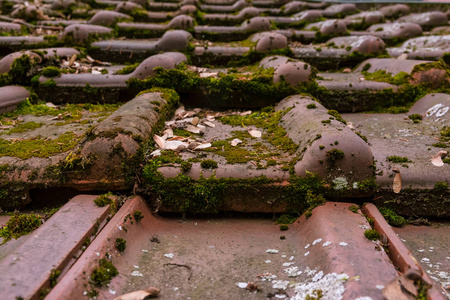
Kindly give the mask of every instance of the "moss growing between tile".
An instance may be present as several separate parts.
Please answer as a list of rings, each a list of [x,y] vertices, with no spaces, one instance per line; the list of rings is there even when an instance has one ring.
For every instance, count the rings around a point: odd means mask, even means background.
[[[412,161],[407,158],[408,157],[392,156],[388,156],[386,159],[387,161],[395,163],[411,163]]]
[[[364,233],[365,237],[370,240],[375,241],[379,239],[380,238],[380,234],[375,230],[371,229],[370,230],[366,230]]]
[[[122,253],[125,251],[126,247],[126,240],[125,240],[121,238],[116,238],[115,242],[115,246],[118,251]]]
[[[33,214],[14,214],[10,219],[5,225],[5,226],[0,229],[0,235],[3,239],[3,244],[13,238],[16,239],[24,235],[28,234],[40,226],[42,223],[41,217],[37,215]]]
[[[397,227],[402,227],[406,225],[408,223],[407,222],[403,217],[398,215],[394,210],[388,208],[382,207],[378,209],[388,223],[392,226]]]
[[[113,278],[119,274],[118,270],[117,269],[112,263],[106,259],[108,258],[104,258],[99,261],[99,267],[95,269],[92,273],[90,277],[90,284],[93,286],[98,287],[107,286]]]

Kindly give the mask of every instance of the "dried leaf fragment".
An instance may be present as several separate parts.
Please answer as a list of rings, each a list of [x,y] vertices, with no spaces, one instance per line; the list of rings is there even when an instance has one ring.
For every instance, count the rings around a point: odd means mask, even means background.
[[[262,135],[261,131],[255,130],[249,130],[248,133],[253,137],[258,138],[262,136]]]
[[[239,139],[233,139],[231,142],[231,146],[235,147],[236,146],[241,143],[243,142]]]
[[[443,158],[448,155],[447,151],[439,151],[434,157],[432,154],[432,158],[430,160],[434,166],[436,166],[440,167],[444,165],[444,163],[442,159]]]
[[[173,141],[166,141],[165,145],[165,149],[170,150],[176,150],[180,151],[180,150],[184,148],[178,148],[181,146],[185,148],[187,148],[189,144],[181,141],[175,140]]]
[[[158,296],[160,292],[160,289],[152,287],[151,287],[144,290],[140,290],[136,291],[114,298],[114,300],[141,300],[145,299],[154,298]]]
[[[194,117],[191,122],[193,124],[191,125],[197,126],[199,122],[199,118],[198,117]]]
[[[164,149],[165,147],[165,140],[161,137],[155,134],[153,138],[156,143],[157,144],[159,148]]]
[[[212,144],[210,143],[203,143],[205,144],[201,144],[195,147],[194,150],[200,150],[208,148],[212,146]]]
[[[393,170],[393,171],[395,174],[394,180],[393,183],[393,189],[394,193],[400,193],[400,192],[402,188],[402,179],[400,171],[398,168],[394,167]]]
[[[209,127],[214,128],[215,126],[216,125],[209,121],[203,121],[203,124],[207,125]]]

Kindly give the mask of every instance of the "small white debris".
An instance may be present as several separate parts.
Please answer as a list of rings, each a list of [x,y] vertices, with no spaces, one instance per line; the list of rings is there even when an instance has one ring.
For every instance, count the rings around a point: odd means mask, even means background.
[[[266,253],[272,254],[276,254],[280,251],[279,250],[273,249],[270,249],[266,250]]]
[[[164,149],[165,149],[165,140],[161,137],[155,134],[153,137],[153,138],[155,142],[158,146],[159,148]]]
[[[120,231],[121,229],[122,231],[122,226],[121,226],[117,224],[116,225]]]
[[[435,250],[430,249],[427,251],[432,252]]]
[[[306,269],[304,271],[308,277],[311,277],[312,276],[317,272],[316,269],[311,269],[308,267],[306,267]]]
[[[162,149],[158,149],[154,151],[149,155],[154,156],[161,156],[162,155],[161,150]]]
[[[330,241],[325,242],[322,246],[325,247],[326,247],[332,244],[332,242]]]
[[[111,289],[109,289],[109,293],[113,295],[117,294],[115,293],[117,292]]]
[[[287,263],[283,263],[283,267],[287,267],[292,265],[295,263],[293,262],[285,262]]]
[[[216,125],[209,121],[203,121],[203,124],[207,125],[209,127],[214,128],[215,126]]]
[[[230,145],[234,147],[241,143],[243,142],[239,139],[233,139],[230,144],[232,144]]]
[[[100,256],[100,253],[99,252],[95,252],[96,256]]]
[[[306,249],[310,247],[310,244],[307,244],[304,248]]]
[[[135,265],[134,264],[134,268],[139,269],[139,266]]]
[[[216,246],[212,245],[208,247],[211,249],[215,249],[215,247]]]
[[[173,258],[174,256],[174,254],[172,253],[167,253],[169,254],[165,254],[162,256],[169,258]]]
[[[399,239],[403,242],[406,242],[406,240],[401,238]]]
[[[316,239],[312,244],[312,245],[316,245],[316,244],[321,242],[322,240],[322,238],[318,238],[320,239]]]
[[[142,252],[147,253],[150,251],[143,249],[142,248]]]
[[[282,294],[275,294],[275,298],[281,299],[285,299],[286,297],[286,295]]]
[[[245,289],[248,285],[248,283],[243,282],[239,282],[235,284],[240,288]]]
[[[280,256],[283,258],[284,258],[288,257],[285,255]]]
[[[295,267],[289,267],[291,268],[284,269],[284,271],[288,277],[296,277],[302,274],[302,270],[301,272],[297,266],[293,266]]]
[[[345,242],[340,242],[339,245],[342,246],[346,246],[349,244]]]
[[[358,227],[364,230],[365,230],[369,229],[369,226],[367,225],[359,225]]]
[[[267,264],[272,262],[270,260],[266,260],[265,263]]]
[[[294,256],[291,256],[289,259],[291,262],[294,258]]]
[[[278,280],[274,280],[273,282],[272,280],[272,288],[277,289],[279,289],[286,290],[289,284],[289,281]]]
[[[212,146],[212,144],[210,143],[203,143],[205,144],[201,144],[194,148],[194,150],[200,150],[208,148]]]
[[[372,298],[368,296],[362,296],[364,297],[359,297],[354,300],[372,300]]]
[[[143,274],[141,272],[134,270],[136,271],[131,272],[131,275],[137,277],[143,277]]]
[[[424,252],[426,250],[422,249],[420,249],[416,251],[420,252]]]
[[[310,252],[309,251],[305,253],[304,256],[308,256]]]
[[[421,259],[421,262],[430,262],[430,259],[425,257]]]
[[[83,294],[84,295],[86,296],[88,292],[86,291],[84,291]]]
[[[429,247],[429,249],[434,249],[434,247]]]
[[[450,260],[450,257],[447,257],[445,258]]]
[[[249,130],[248,133],[253,137],[258,138],[262,136],[262,135],[261,131],[255,130]]]
[[[384,285],[376,285],[376,288],[380,290],[384,289]]]
[[[313,282],[315,282],[321,279],[322,279],[323,275],[324,275],[323,271],[318,272],[317,275],[316,273],[312,279]]]
[[[295,284],[294,287],[295,296],[290,299],[295,300],[306,299],[308,295],[317,298],[317,290],[321,290],[323,295],[322,299],[342,299],[345,291],[345,280],[349,278],[347,274],[341,274],[331,273],[324,276],[320,279],[314,282],[311,282]]]
[[[180,289],[178,287],[174,287],[173,289],[174,291],[178,291]]]
[[[265,273],[267,274],[258,275],[258,279],[259,277],[261,281],[266,281],[270,282],[275,279],[277,278],[277,276],[273,274],[269,273]]]
[[[194,225],[197,226],[198,224],[199,223],[195,222]]]

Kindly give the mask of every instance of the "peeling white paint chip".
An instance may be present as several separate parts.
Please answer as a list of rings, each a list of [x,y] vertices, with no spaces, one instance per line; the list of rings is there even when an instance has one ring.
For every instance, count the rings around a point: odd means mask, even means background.
[[[372,298],[368,296],[362,296],[364,297],[359,297],[354,300],[372,300]]]
[[[111,289],[109,289],[109,293],[113,295],[117,294],[115,293],[117,292]]]
[[[430,259],[425,257],[421,259],[421,262],[430,262]]]
[[[150,251],[143,249],[142,248],[142,252],[147,253]]]
[[[136,271],[131,272],[131,275],[137,277],[143,277],[143,274],[141,272],[134,270]]]
[[[245,289],[247,287],[248,283],[243,282],[239,282],[235,284],[240,288]]]
[[[293,262],[285,262],[287,263],[283,263],[283,267],[287,267],[292,265],[295,263]]]
[[[272,254],[276,254],[280,251],[279,250],[273,249],[270,249],[266,250],[266,253]]]
[[[305,249],[309,248],[310,246],[310,244],[307,244],[305,247]]]
[[[305,253],[304,256],[308,256],[310,252],[309,251]]]
[[[270,260],[266,260],[265,263],[267,264],[272,262]]]
[[[174,254],[172,253],[167,253],[169,254],[164,254],[164,257],[171,258],[175,257],[174,256]]]
[[[376,285],[376,288],[380,290],[384,289],[384,285]]]
[[[342,246],[346,246],[349,244],[345,242],[340,242],[339,245]]]
[[[312,244],[312,245],[316,245],[316,244],[321,242],[322,240],[322,238],[318,238],[320,239],[316,239]]]
[[[330,241],[325,242],[322,246],[325,247],[326,247],[332,244],[332,242]]]

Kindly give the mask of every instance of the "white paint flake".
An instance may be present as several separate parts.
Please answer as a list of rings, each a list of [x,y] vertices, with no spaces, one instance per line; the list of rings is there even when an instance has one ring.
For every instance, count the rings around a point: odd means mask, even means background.
[[[349,244],[345,242],[340,242],[339,245],[342,246],[346,246]]]
[[[332,242],[330,241],[328,241],[324,243],[323,246],[324,247],[326,247],[332,244]]]
[[[320,279],[314,282],[294,284],[295,296],[290,299],[293,300],[302,300],[308,297],[306,296],[314,297],[318,297],[317,293],[318,289],[322,291],[322,296],[321,300],[339,300],[343,299],[343,294],[345,291],[345,280],[349,278],[347,274],[341,274],[331,273],[324,276]]]
[[[316,244],[321,242],[322,240],[322,238],[318,238],[320,239],[316,239],[312,244],[312,245],[316,245]]]
[[[266,253],[272,254],[276,254],[280,251],[279,250],[273,249],[270,249],[266,250]]]
[[[301,272],[297,266],[294,266],[286,269],[284,269],[284,271],[287,275],[289,277],[296,277],[302,274],[302,270]]]
[[[143,277],[143,274],[140,272],[136,270],[132,272],[131,271],[131,275],[137,277]]]
[[[289,281],[278,280],[274,280],[273,282],[272,280],[272,288],[277,289],[279,289],[286,290],[289,284]]]
[[[304,256],[308,256],[310,252],[309,251],[305,253]]]
[[[235,284],[240,288],[245,289],[247,287],[248,283],[244,282],[239,282]]]
[[[167,258],[173,258],[174,256],[174,254],[173,253],[170,253],[162,255]]]

